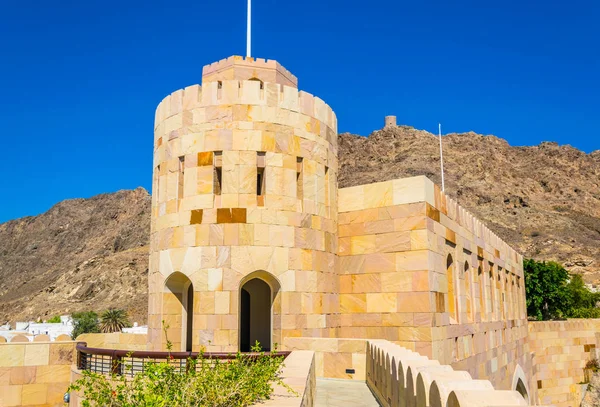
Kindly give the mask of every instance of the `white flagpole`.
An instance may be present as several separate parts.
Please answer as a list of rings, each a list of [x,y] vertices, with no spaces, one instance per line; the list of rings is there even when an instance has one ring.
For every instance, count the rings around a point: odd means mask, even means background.
[[[248,0],[247,5],[247,46],[246,55],[247,57],[251,57],[251,0]]]
[[[443,156],[442,141],[441,126],[441,122],[437,125],[439,126],[438,131],[439,129],[439,138],[440,154],[441,172],[442,192],[446,191],[445,190],[444,171]]]

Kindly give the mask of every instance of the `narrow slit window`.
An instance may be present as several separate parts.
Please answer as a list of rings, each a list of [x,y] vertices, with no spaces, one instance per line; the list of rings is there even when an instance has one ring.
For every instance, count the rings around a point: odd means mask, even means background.
[[[297,157],[297,169],[296,173],[297,195],[297,199],[303,200],[303,158],[301,157]]]
[[[159,196],[160,190],[160,171],[161,167],[160,163],[157,167],[156,174],[156,192],[155,190],[156,198],[156,202],[159,203],[160,201],[160,194]]]
[[[216,195],[221,195],[222,185],[222,151],[216,151],[213,155],[213,193]]]
[[[178,195],[177,193],[178,204],[181,205],[181,202],[184,196],[184,182],[185,160],[185,156],[180,156],[179,159],[178,183]]]
[[[259,151],[257,154],[257,179],[256,184],[257,202],[257,206],[264,206],[264,197],[266,190],[266,178],[265,174],[266,166],[266,152]]]
[[[325,186],[324,191],[325,189],[325,198],[324,202],[327,208],[328,207],[330,206],[330,183],[329,170],[328,166],[325,166],[324,178]]]
[[[263,196],[265,191],[265,182],[264,177],[265,169],[264,167],[262,168],[257,168],[257,195],[259,196]]]

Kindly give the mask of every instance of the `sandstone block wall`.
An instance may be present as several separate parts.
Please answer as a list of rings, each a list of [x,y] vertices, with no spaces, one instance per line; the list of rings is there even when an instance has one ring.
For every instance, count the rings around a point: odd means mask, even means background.
[[[240,287],[250,278],[259,276],[268,283],[273,293],[272,343],[281,344],[285,336],[332,336],[339,323],[337,294],[336,257],[337,126],[334,112],[320,99],[291,87],[269,82],[231,80],[207,81],[202,87],[194,86],[175,92],[162,101],[156,112],[153,193],[153,207],[149,286],[149,346],[153,349],[164,348],[164,336],[160,326],[163,319],[170,327],[168,335],[176,350],[182,344],[181,302],[185,302],[187,285],[179,283],[180,289],[170,288],[168,278],[179,272],[193,287],[193,335],[194,351],[205,345],[208,350],[237,351],[239,344],[239,307]],[[257,178],[262,171],[262,185],[257,185]]]
[[[541,403],[567,407],[578,407],[583,396],[584,368],[587,361],[595,357],[598,344],[596,338],[596,333],[600,331],[600,320],[592,320],[575,319],[564,321],[528,322],[530,351],[534,354],[535,376],[534,384],[537,389],[539,399]]]
[[[340,337],[385,338],[413,351],[470,372],[476,379],[488,379],[499,389],[513,389],[514,378],[518,376],[528,388],[531,383],[531,358],[528,352],[522,257],[455,202],[448,198],[427,177],[416,177],[341,189],[339,195]]]
[[[70,383],[71,366],[75,361],[75,341],[68,342],[40,342],[0,343],[0,406],[4,407],[17,406],[40,407],[54,407],[63,406],[63,396]]]
[[[450,406],[454,407],[505,406],[522,406],[533,405],[526,395],[514,390],[497,390],[489,380],[474,380],[467,371],[455,370],[451,365],[445,365],[392,343],[388,341],[375,340],[368,343],[367,354],[367,384],[382,406],[388,407],[405,406],[430,406],[435,407]]]
[[[329,338],[289,337],[284,339],[284,345],[285,349],[293,351],[304,350],[313,351],[315,355],[315,372],[317,377],[340,379],[347,379],[364,381],[366,377],[366,356],[367,340],[358,338]]]
[[[240,348],[242,285],[256,277],[268,283],[271,294],[271,344],[285,344],[287,338],[384,338],[427,356],[469,371],[475,377],[488,379],[500,389],[511,389],[516,375],[529,386],[532,362],[528,352],[522,257],[423,176],[337,189],[337,125],[334,113],[322,100],[295,89],[295,79],[275,62],[234,57],[205,67],[202,88],[197,85],[175,92],[163,100],[156,111],[154,149],[153,207],[149,286],[149,348],[165,349],[161,322],[168,324],[167,335],[177,351],[190,341],[185,326],[192,327],[192,349],[236,351]]]
[[[247,80],[251,78],[259,79],[264,82],[276,83],[297,88],[298,86],[298,81],[296,77],[275,60],[267,60],[258,58],[235,56],[230,57],[210,64],[203,67],[203,81],[208,82],[222,80]]]
[[[113,333],[99,333],[83,334],[76,338],[76,342],[85,342],[89,348],[98,348],[135,351],[142,350],[147,350],[147,335],[141,334],[133,334],[127,333],[115,332]]]

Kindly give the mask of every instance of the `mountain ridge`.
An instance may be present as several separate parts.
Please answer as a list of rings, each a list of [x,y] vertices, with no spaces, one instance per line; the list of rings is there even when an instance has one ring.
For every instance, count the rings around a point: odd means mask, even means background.
[[[44,318],[75,311],[94,309],[100,311],[112,306],[127,309],[134,321],[145,322],[147,306],[147,281],[151,202],[149,192],[141,188],[101,194],[90,198],[73,198],[59,202],[42,214],[14,219],[0,225],[0,322]],[[545,141],[536,146],[510,146],[507,141],[495,136],[468,132],[447,134],[443,138],[446,192],[481,220],[499,236],[527,257],[559,261],[572,271],[582,274],[588,283],[600,282],[600,160],[600,150],[586,153],[568,145]],[[407,126],[394,126],[379,130],[366,137],[345,133],[338,135],[340,169],[338,178],[339,188],[417,175],[426,175],[436,183],[441,184],[438,138],[433,134]]]

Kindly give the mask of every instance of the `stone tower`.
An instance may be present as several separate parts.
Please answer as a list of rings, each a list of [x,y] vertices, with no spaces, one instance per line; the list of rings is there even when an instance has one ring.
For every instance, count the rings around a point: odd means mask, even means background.
[[[149,349],[165,349],[163,322],[174,350],[198,350],[202,346],[211,351],[245,351],[258,340],[266,350],[282,343],[283,336],[333,337],[338,326],[338,281],[336,277],[337,227],[337,124],[334,111],[319,98],[298,90],[296,77],[276,62],[235,56],[203,67],[202,83],[172,93],[158,105],[155,120],[149,294]]]

